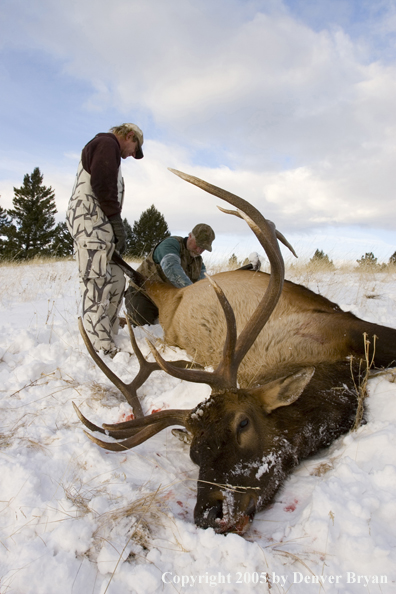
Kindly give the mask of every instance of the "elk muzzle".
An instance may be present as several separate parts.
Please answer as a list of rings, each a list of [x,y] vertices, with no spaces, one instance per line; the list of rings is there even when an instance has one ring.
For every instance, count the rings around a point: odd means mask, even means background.
[[[206,488],[198,483],[198,490],[197,503],[194,510],[194,521],[197,526],[203,528],[213,528],[215,532],[224,534],[229,533],[236,533],[240,535],[246,532],[256,513],[257,501],[257,495],[251,490],[247,489],[241,494],[240,488],[229,485],[225,485],[218,489],[212,489],[208,492]]]

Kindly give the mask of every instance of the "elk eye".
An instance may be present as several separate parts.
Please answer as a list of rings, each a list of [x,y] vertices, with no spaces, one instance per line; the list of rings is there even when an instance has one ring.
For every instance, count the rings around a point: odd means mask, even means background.
[[[247,419],[243,419],[239,424],[239,429],[243,429],[247,427],[249,423],[249,420]]]

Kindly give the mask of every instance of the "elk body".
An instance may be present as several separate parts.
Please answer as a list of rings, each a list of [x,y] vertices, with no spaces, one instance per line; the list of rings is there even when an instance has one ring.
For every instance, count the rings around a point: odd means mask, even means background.
[[[343,311],[338,305],[300,285],[285,280],[280,298],[270,318],[238,367],[238,379],[241,386],[255,385],[277,370],[291,366],[306,366],[345,360],[348,355],[364,357],[364,332],[372,345],[374,336],[380,337],[376,344],[375,362],[379,366],[388,366],[396,357],[396,330],[361,320],[351,313]],[[167,287],[167,294],[157,286],[147,291],[159,307],[159,320],[164,332],[166,343],[186,350],[193,360],[202,365],[216,367],[220,361],[226,334],[226,320],[209,280],[204,280],[182,289]],[[238,335],[240,333],[258,305],[268,286],[270,274],[245,270],[218,273],[212,277],[225,293],[235,314]]]
[[[180,290],[139,279],[159,310],[167,342],[185,349],[198,364],[215,366],[214,372],[187,368],[188,362],[167,363],[152,346],[156,363],[147,363],[138,349],[131,330],[131,340],[141,366],[138,376],[128,386],[116,378],[95,353],[85,336],[87,347],[97,363],[124,394],[134,408],[136,420],[97,428],[78,412],[80,418],[90,430],[105,433],[118,441],[106,442],[90,436],[101,447],[117,451],[136,446],[170,425],[183,425],[191,435],[190,457],[199,467],[197,499],[194,515],[196,524],[202,527],[212,527],[218,532],[243,532],[256,511],[268,505],[286,477],[301,460],[330,444],[354,425],[357,407],[357,388],[367,362],[364,332],[375,349],[375,366],[391,366],[396,358],[396,330],[363,321],[352,314],[344,312],[335,304],[301,286],[283,280],[284,270],[277,239],[285,240],[257,210],[242,199],[193,177],[176,172],[181,177],[236,206],[238,216],[245,219],[266,251],[271,265],[271,275],[246,271],[223,273]],[[189,381],[209,384],[212,389],[211,397],[192,410],[167,410],[144,417],[136,391],[154,369],[161,369],[174,376]]]

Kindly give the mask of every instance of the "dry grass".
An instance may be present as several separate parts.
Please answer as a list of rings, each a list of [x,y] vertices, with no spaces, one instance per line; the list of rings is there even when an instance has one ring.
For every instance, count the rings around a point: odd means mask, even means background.
[[[158,491],[140,498],[136,500],[131,504],[103,514],[99,519],[99,525],[93,536],[94,542],[93,546],[90,551],[91,555],[96,553],[98,547],[101,547],[103,540],[107,541],[106,535],[114,526],[118,526],[122,523],[125,531],[124,535],[125,541],[124,547],[121,551],[117,550],[118,556],[118,560],[112,572],[109,580],[103,594],[106,594],[119,565],[123,560],[126,550],[130,551],[125,561],[133,561],[143,553],[148,550],[150,546],[151,534],[154,525],[158,526],[161,523],[164,512],[162,508],[162,502],[158,495]]]
[[[68,260],[43,260],[39,259],[15,263],[5,263],[0,265],[0,301],[7,309],[10,304],[30,302],[47,298],[48,304],[48,311],[47,322],[52,315],[53,317],[55,300],[69,294],[76,295],[76,300],[80,300],[79,292],[78,273],[75,262]]]
[[[62,485],[66,499],[73,504],[77,512],[77,518],[90,514],[94,516],[96,528],[92,535],[92,543],[90,547],[83,555],[90,561],[96,563],[103,546],[108,545],[115,551],[117,559],[114,563],[110,578],[104,591],[107,592],[119,564],[123,562],[134,561],[140,557],[145,558],[146,553],[150,548],[152,534],[156,533],[158,537],[158,529],[168,521],[169,512],[165,498],[161,496],[161,486],[155,491],[137,498],[129,504],[116,507],[99,515],[90,508],[90,500],[99,495],[106,496],[106,485],[111,479],[105,481],[96,487],[90,488],[82,483],[77,474],[66,486]],[[110,567],[113,562],[109,561]]]
[[[22,415],[13,425],[8,428],[3,428],[0,432],[0,449],[6,449],[13,446],[17,443],[21,447],[31,448],[42,452],[47,451],[46,445],[38,442],[28,436],[28,429],[35,419],[39,418],[39,413],[28,413]]]
[[[128,541],[132,540],[143,548],[148,548],[150,537],[154,527],[162,525],[164,517],[167,517],[168,511],[164,500],[161,496],[160,487],[158,490],[138,498],[129,504],[121,506],[100,515],[96,520],[98,527],[93,536],[94,540],[94,548],[101,545],[107,534],[117,525],[121,523],[123,524]]]
[[[144,258],[140,258],[134,257],[133,258],[126,256],[125,258],[123,255],[123,259],[133,267],[137,267],[136,268],[142,263],[143,259]]]
[[[93,536],[92,545],[86,554],[91,560],[95,560],[104,542],[109,542],[115,534],[121,535],[128,542],[132,541],[143,548],[147,548],[150,538],[150,534],[168,518],[169,511],[163,491],[167,491],[168,487],[161,488],[138,497],[126,505],[116,505],[119,495],[111,496],[111,486],[120,479],[119,471],[106,474],[107,478],[99,474],[87,482],[85,478],[87,470],[85,465],[73,460],[66,479],[58,484],[65,496],[75,509],[73,518],[77,519],[92,514],[96,527]],[[108,507],[112,509],[103,513],[96,512],[91,506],[91,502],[98,497],[105,497],[108,501]],[[140,489],[145,490],[145,485]]]
[[[380,264],[376,266],[359,266],[355,260],[341,262],[331,265],[324,263],[319,260],[312,262],[308,259],[297,259],[286,257],[285,264],[287,272],[299,274],[308,270],[313,273],[320,273],[336,271],[343,272],[357,272],[368,275],[379,274],[396,274],[396,264]],[[74,261],[73,257],[58,258],[54,257],[37,257],[30,260],[9,261],[5,260],[0,260],[0,270],[10,268],[34,268],[49,264],[61,263],[63,264]],[[234,270],[248,263],[248,259],[241,258],[234,261],[232,258],[216,259],[207,254],[208,263],[207,265],[208,271],[212,274],[222,271],[230,270]],[[125,261],[135,268],[139,266],[144,258],[136,258],[124,257]],[[269,264],[261,253],[262,263],[262,270],[269,270]]]
[[[358,403],[355,421],[351,431],[356,431],[360,426],[363,419],[364,411],[364,401],[368,396],[367,387],[371,369],[374,364],[376,344],[376,337],[374,334],[373,345],[367,338],[367,334],[364,332],[364,340],[365,360],[361,362],[361,366],[363,366],[363,376],[357,385],[352,370],[352,356],[351,359],[351,371],[357,396]],[[371,347],[371,354],[370,351],[370,345]]]
[[[333,469],[333,464],[329,462],[322,462],[316,466],[310,474],[313,476],[321,477],[325,475],[328,472]]]
[[[111,408],[120,404],[120,402],[125,402],[125,399],[116,387],[103,384],[96,381],[91,381],[88,386],[89,392],[89,399],[94,402],[100,402],[103,406],[107,408]]]
[[[30,266],[34,266],[53,263],[58,262],[63,262],[72,261],[74,257],[66,257],[62,258],[49,256],[37,256],[33,258],[26,260],[6,260],[0,259],[0,268],[15,267]]]
[[[338,277],[342,274],[353,274],[363,282],[368,282],[377,277],[383,281],[388,280],[396,274],[396,265],[392,264],[375,266],[359,267],[355,261],[345,261],[331,265],[321,262],[320,260],[312,262],[307,259],[295,259],[287,258],[285,261],[285,277],[290,280],[304,284],[304,278],[308,282],[313,278],[325,275],[326,277],[331,276]],[[214,260],[207,265],[208,274],[216,274],[224,271],[237,269],[244,262],[240,261],[236,264],[231,264],[227,258],[223,260]],[[270,273],[270,268],[269,263],[262,257],[261,271]]]

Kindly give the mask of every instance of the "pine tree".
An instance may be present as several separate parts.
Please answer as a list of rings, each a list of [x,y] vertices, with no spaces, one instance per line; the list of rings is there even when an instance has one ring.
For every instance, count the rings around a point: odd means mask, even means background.
[[[389,264],[395,265],[396,263],[396,250],[391,256],[389,259]]]
[[[7,211],[0,206],[0,232],[2,232],[3,228],[4,228],[9,225],[9,219],[7,215]]]
[[[7,232],[10,228],[11,222],[6,210],[0,206],[0,238],[5,237],[7,237]]]
[[[232,270],[237,268],[240,267],[241,263],[238,260],[238,259],[234,252],[229,259],[228,262],[228,269]]]
[[[12,240],[13,257],[20,259],[31,258],[39,254],[44,255],[50,254],[50,248],[54,233],[56,207],[54,198],[55,194],[51,187],[47,187],[42,184],[43,178],[39,168],[35,168],[32,174],[25,174],[23,184],[19,189],[14,187],[13,209],[8,210],[8,214],[11,216],[16,229],[15,235]]]
[[[124,218],[123,223],[125,231],[126,237],[126,250],[125,248],[124,256],[133,256],[134,254],[135,241],[134,239],[133,230],[131,226],[126,218]]]
[[[325,267],[334,268],[334,266],[333,261],[329,259],[329,255],[325,254],[323,250],[316,249],[316,250],[313,256],[310,260],[310,264],[313,264]]]
[[[377,267],[377,259],[374,255],[373,252],[369,252],[362,256],[359,260],[358,258],[357,262],[360,268],[373,268]]]
[[[67,227],[66,222],[60,222],[56,227],[54,231],[54,239],[51,246],[51,252],[53,256],[60,257],[65,257],[72,256],[74,251],[74,242],[72,237]]]
[[[0,206],[0,258],[5,259],[9,257],[9,238],[12,231],[12,227],[10,218],[9,218],[6,210]]]
[[[137,257],[144,257],[161,241],[170,235],[168,227],[163,215],[153,205],[145,211],[143,211],[138,221],[135,221],[132,230],[134,246],[132,246],[133,252],[130,254]]]

